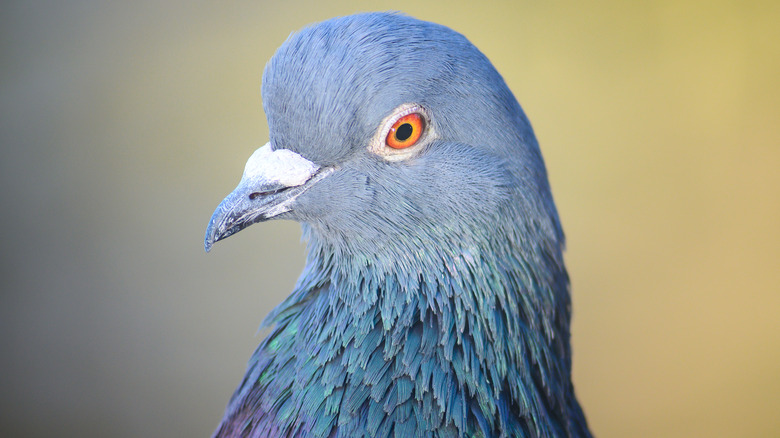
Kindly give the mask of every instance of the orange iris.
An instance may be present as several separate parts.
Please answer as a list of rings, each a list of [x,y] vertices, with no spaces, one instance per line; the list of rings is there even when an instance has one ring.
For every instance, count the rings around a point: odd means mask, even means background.
[[[413,113],[402,117],[395,122],[388,133],[386,139],[387,146],[396,149],[402,149],[407,148],[415,144],[421,136],[425,125],[422,115],[418,113]]]

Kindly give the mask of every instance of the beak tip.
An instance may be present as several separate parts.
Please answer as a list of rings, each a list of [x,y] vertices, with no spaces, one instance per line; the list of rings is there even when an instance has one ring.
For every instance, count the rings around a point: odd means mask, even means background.
[[[210,252],[213,246],[216,241],[220,240],[219,236],[215,229],[214,220],[212,219],[209,224],[207,228],[204,240],[204,248],[206,253]]]

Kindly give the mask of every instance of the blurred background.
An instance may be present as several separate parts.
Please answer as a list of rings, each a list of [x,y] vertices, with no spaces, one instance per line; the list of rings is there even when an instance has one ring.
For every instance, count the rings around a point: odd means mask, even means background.
[[[530,116],[540,142],[567,236],[574,305],[573,334],[575,388],[595,434],[600,437],[780,437],[780,27],[780,1],[421,2],[417,1],[267,2],[111,2],[76,0],[65,2],[4,1],[0,9],[0,223],[3,233],[0,255],[0,435],[7,437],[80,436],[145,437],[210,436],[260,337],[256,329],[266,313],[290,291],[303,264],[304,248],[297,223],[273,222],[253,227],[204,254],[202,240],[211,212],[239,180],[246,159],[268,136],[259,85],[264,65],[290,32],[312,22],[365,10],[399,10],[461,31],[491,59]]]

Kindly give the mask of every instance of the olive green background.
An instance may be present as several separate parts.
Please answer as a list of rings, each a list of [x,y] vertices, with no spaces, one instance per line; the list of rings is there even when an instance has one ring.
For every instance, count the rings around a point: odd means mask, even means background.
[[[568,240],[567,261],[572,279],[574,384],[593,431],[600,437],[780,437],[780,24],[780,2],[693,1],[351,2],[94,2],[4,2],[0,9],[0,227],[0,436],[196,437],[211,434],[258,341],[257,328],[263,316],[288,293],[302,267],[304,251],[297,223],[273,222],[255,226],[203,253],[202,239],[211,212],[239,180],[245,160],[269,135],[261,107],[260,80],[264,65],[290,32],[312,22],[365,10],[401,10],[419,18],[439,22],[464,34],[492,60],[529,115],[541,145]]]

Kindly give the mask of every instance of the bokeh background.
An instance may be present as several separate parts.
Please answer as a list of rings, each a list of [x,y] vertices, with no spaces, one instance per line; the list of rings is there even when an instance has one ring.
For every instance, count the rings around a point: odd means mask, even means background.
[[[493,62],[528,113],[541,144],[568,239],[567,260],[573,284],[574,382],[593,431],[600,437],[780,437],[780,24],[780,2],[770,1],[420,2],[276,2],[112,2],[76,0],[64,2],[4,1],[0,9],[0,230],[0,435],[7,437],[80,436],[142,437],[209,436],[260,338],[257,328],[264,315],[289,292],[303,264],[304,249],[297,224],[277,221],[255,226],[204,254],[201,240],[212,210],[237,182],[250,152],[268,140],[261,104],[260,81],[263,66],[290,32],[312,22],[365,10],[398,10],[449,26],[468,36]]]

